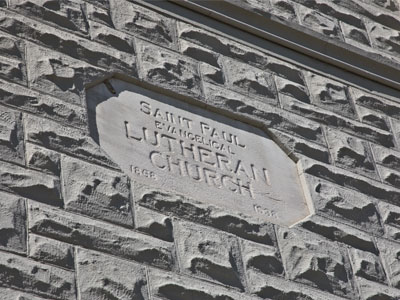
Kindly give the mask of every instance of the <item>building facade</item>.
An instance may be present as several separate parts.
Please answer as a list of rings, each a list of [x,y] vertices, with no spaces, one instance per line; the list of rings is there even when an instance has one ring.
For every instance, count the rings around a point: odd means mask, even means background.
[[[0,300],[11,300],[140,300],[253,300],[262,299],[285,300],[391,300],[400,299],[400,5],[396,0],[280,0],[163,1],[93,0],[0,0]]]

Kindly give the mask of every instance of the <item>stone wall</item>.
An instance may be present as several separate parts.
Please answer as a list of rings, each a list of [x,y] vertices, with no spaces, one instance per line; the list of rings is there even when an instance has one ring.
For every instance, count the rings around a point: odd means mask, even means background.
[[[363,299],[374,300],[400,299],[400,92],[320,62],[315,62],[319,69],[307,66],[295,55],[286,60],[281,55],[218,33],[166,11],[160,12],[144,3],[122,0],[51,0],[47,1],[1,0],[0,7],[0,299],[9,300],[169,299],[176,300],[278,299],[283,300]],[[265,129],[293,157],[301,161],[315,211],[313,215],[290,228],[262,222],[200,203],[181,195],[137,185],[103,152],[90,135],[87,117],[85,88],[113,76],[202,106]],[[246,9],[267,11],[301,24],[323,34],[397,61],[400,50],[398,4],[395,0],[354,1],[348,0],[248,1]]]

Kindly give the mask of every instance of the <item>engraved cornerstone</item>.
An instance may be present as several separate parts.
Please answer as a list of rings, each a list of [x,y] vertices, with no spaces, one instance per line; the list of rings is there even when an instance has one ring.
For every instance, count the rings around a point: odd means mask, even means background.
[[[291,225],[310,214],[307,204],[296,163],[264,132],[257,128],[198,107],[117,79],[110,79],[110,83],[116,94],[111,93],[104,83],[87,90],[89,115],[91,119],[91,130],[102,149],[135,181],[178,193],[189,197],[201,202],[208,203],[233,212],[253,216],[279,224]]]

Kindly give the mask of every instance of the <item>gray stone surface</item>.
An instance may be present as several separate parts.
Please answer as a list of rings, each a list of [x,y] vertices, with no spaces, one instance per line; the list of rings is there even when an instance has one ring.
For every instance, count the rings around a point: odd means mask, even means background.
[[[27,234],[26,229],[26,208],[25,199],[17,197],[8,193],[0,192],[0,248],[14,252],[21,253],[25,253],[27,248],[26,241]]]
[[[325,241],[322,239],[318,240],[305,232],[292,231],[282,228],[277,231],[278,238],[286,271],[293,280],[307,284],[328,292],[344,296],[351,296],[354,292],[352,291],[351,276],[349,263],[349,259],[344,248]]]
[[[2,154],[1,159],[6,161],[15,162],[23,165],[25,161],[23,153],[24,153],[23,137],[22,118],[22,114],[19,112],[2,108],[0,110],[0,150]]]
[[[0,258],[0,280],[2,286],[14,288],[22,290],[25,292],[31,292],[56,299],[65,300],[71,300],[76,299],[75,292],[75,277],[73,272],[36,262],[23,257],[8,253],[1,253]]]
[[[0,300],[11,300],[237,300],[400,300],[400,98],[399,85],[400,64],[400,6],[397,0],[232,0],[211,1],[75,0],[0,0]],[[139,179],[152,174],[140,168],[126,170],[119,160],[103,151],[90,108],[90,87],[101,86],[106,99],[119,96],[113,93],[117,80],[126,82],[122,87],[139,86],[148,91],[178,99],[172,108],[174,112],[182,108],[176,103],[205,108],[196,111],[198,118],[229,119],[235,131],[256,127],[265,132],[271,145],[278,145],[285,159],[301,164],[306,195],[312,215],[289,227],[274,224],[290,217],[296,207],[281,206],[281,219],[273,220],[253,211],[248,214],[241,207],[252,207],[252,198],[239,199],[204,187],[175,174],[163,174],[171,184],[158,185],[152,180]],[[119,107],[114,105],[103,114],[106,129],[123,120],[113,114]],[[290,181],[275,175],[276,195],[290,194]],[[190,5],[219,8],[219,12],[201,15],[181,6]],[[141,163],[140,148],[132,144],[124,158]],[[245,162],[255,161],[255,168],[264,167],[252,151],[240,154]],[[143,124],[128,108],[125,116],[133,125],[132,133]],[[285,170],[279,163],[269,147],[263,153],[277,169]],[[118,140],[113,146],[119,151],[125,145]],[[127,103],[137,103],[137,97],[130,94]],[[305,199],[292,193],[294,203]],[[213,18],[234,17],[218,23]],[[251,139],[252,148],[259,145]]]
[[[175,230],[177,237],[176,241],[178,254],[180,258],[180,266],[185,273],[215,281],[238,289],[244,291],[244,275],[243,264],[240,257],[240,249],[238,241],[235,237],[220,232],[212,231],[206,227],[202,228],[186,222],[181,222]]]
[[[143,263],[152,264],[161,268],[168,269],[173,268],[174,260],[172,250],[172,244],[126,229],[84,217],[77,217],[77,215],[71,214],[32,202],[29,208],[29,224],[31,232],[68,243],[73,244],[132,260],[136,260]]]
[[[74,247],[70,245],[56,240],[50,239],[37,235],[33,234],[29,234],[29,251],[28,256],[36,260],[66,268],[70,269],[74,269]]]
[[[132,227],[132,218],[130,200],[130,183],[128,177],[122,174],[114,172],[104,168],[96,167],[88,164],[84,164],[78,160],[63,156],[61,161],[65,200],[64,198],[64,205],[67,210],[83,213],[92,217],[112,222],[123,226]]]
[[[41,173],[37,171],[31,170],[15,165],[2,162],[0,165],[0,190],[5,191],[29,198],[55,206],[61,206],[63,205],[61,193],[61,188],[59,179],[53,176]]]
[[[146,274],[146,270],[143,266],[115,258],[81,249],[77,251],[77,270],[81,276],[78,282],[79,295],[81,300],[102,299],[141,300],[145,300],[149,299]]]

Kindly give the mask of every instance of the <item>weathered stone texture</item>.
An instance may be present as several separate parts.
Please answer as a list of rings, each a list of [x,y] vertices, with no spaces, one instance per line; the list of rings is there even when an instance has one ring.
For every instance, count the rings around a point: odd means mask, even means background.
[[[137,300],[148,300],[149,298],[147,285],[146,272],[143,266],[108,256],[81,249],[77,251],[77,265],[79,276],[78,287],[81,300],[104,299],[106,296],[106,299]]]
[[[364,231],[368,231],[374,234],[380,235],[384,232],[380,221],[380,215],[372,198],[368,198],[364,195],[348,189],[341,188],[334,184],[327,181],[318,179],[314,177],[306,175],[307,181],[310,185],[309,190],[318,214],[336,218],[342,222],[347,223]]]
[[[2,286],[14,288],[22,290],[26,292],[33,292],[46,297],[63,300],[72,300],[76,299],[75,292],[75,277],[73,272],[43,264],[15,255],[7,253],[1,253],[0,258],[0,281]]]
[[[334,130],[327,129],[325,132],[330,151],[336,165],[368,177],[374,179],[378,179],[378,175],[375,168],[369,144],[363,140],[352,137],[352,136],[341,133]]]
[[[195,276],[204,277],[244,291],[243,278],[243,265],[240,256],[239,244],[237,239],[223,233],[214,232],[207,228],[200,228],[189,223],[181,223],[176,230],[178,254],[181,259],[180,265],[184,272],[191,274]]]
[[[62,174],[65,198],[64,201],[66,209],[72,211],[85,214],[98,219],[101,219],[125,226],[132,227],[132,219],[130,203],[130,184],[127,176],[102,168],[83,163],[80,161],[64,156],[61,163],[62,169]]]
[[[37,20],[47,22],[60,28],[83,34],[87,33],[87,28],[83,13],[79,3],[66,0],[54,2],[44,1],[15,0],[10,0],[10,8],[26,16],[37,19]]]
[[[4,192],[0,192],[0,248],[3,249],[14,252],[25,253],[27,248],[26,243],[26,208],[25,199],[17,197]]]
[[[93,162],[115,168],[117,167],[100,148],[91,137],[81,130],[70,127],[63,126],[55,122],[51,122],[43,119],[36,118],[29,116],[24,119],[25,139],[30,142],[40,145],[51,150],[62,152]]]
[[[4,108],[0,107],[0,145],[1,159],[6,161],[18,163],[23,165],[25,161],[23,153],[24,153],[23,137],[22,118],[22,114],[16,111],[9,110]]]
[[[67,102],[57,99],[48,95],[44,95],[30,89],[24,88],[22,86],[3,81],[0,80],[0,89],[1,103],[8,106],[40,116],[55,120],[62,123],[64,122],[71,126],[82,128],[86,128],[87,124],[86,112],[84,108],[68,102],[73,102],[72,100]]]
[[[286,271],[291,279],[311,285],[320,289],[331,293],[349,297],[351,298],[354,292],[352,287],[349,266],[349,260],[346,253],[343,248],[323,240],[315,237],[311,236],[305,232],[301,232],[279,228],[277,234]]]
[[[221,24],[211,30],[199,19],[173,15],[183,10],[170,11],[159,9],[175,1],[97,0],[0,0],[0,300],[11,300],[252,300],[261,299],[284,300],[400,300],[400,94],[397,90],[341,69],[340,62],[323,63],[273,44],[274,37],[250,36]],[[189,197],[143,185],[129,178],[101,148],[101,142],[89,126],[85,89],[112,76],[201,106],[262,129],[297,163],[312,215],[287,228],[271,224],[258,217],[251,217],[195,201]],[[400,3],[396,0],[224,0],[232,12],[253,17],[261,24],[274,25],[321,40],[321,47],[330,53],[332,45],[367,56],[376,63],[397,68],[400,61]]]
[[[154,190],[139,191],[139,197],[138,201],[140,205],[154,209],[169,215],[175,215],[189,220],[198,223],[210,226],[239,236],[251,240],[264,244],[271,245],[275,245],[275,236],[272,224],[265,223],[261,224],[253,220],[247,220],[242,217],[233,215],[228,213],[195,201],[178,195],[169,194]]]
[[[130,230],[93,220],[85,217],[81,217],[48,207],[38,205],[32,202],[29,208],[29,224],[31,232],[51,238],[63,241],[70,244],[76,244],[91,249],[107,253],[127,259],[135,260],[140,262],[154,265],[165,269],[169,269],[173,267],[174,261],[172,253],[172,244],[158,240]]]
[[[168,47],[166,48],[174,47],[174,20],[156,12],[139,5],[123,0],[110,0],[113,25],[118,29],[134,35],[137,35],[156,43]]]
[[[54,175],[59,176],[61,171],[61,167],[60,162],[61,157],[60,153],[29,143],[26,143],[26,155],[27,163],[28,167],[39,170],[40,171],[44,171]]]
[[[58,241],[50,239],[33,234],[29,234],[29,257],[42,262],[55,265],[62,267],[71,269],[74,268],[74,249],[71,245]]]
[[[18,166],[2,162],[0,165],[0,189],[12,193],[52,205],[59,206],[63,205],[61,194],[61,188],[59,179],[56,177]]]
[[[140,231],[148,234],[160,239],[170,242],[174,241],[173,231],[173,227],[172,218],[168,216],[163,215],[155,211],[138,206],[136,209],[135,219],[135,223],[136,229]]]
[[[141,65],[141,77],[145,80],[161,87],[172,90],[181,94],[188,95],[199,99],[201,93],[200,80],[197,65],[191,60],[183,56],[178,56],[177,54],[151,44],[150,43],[140,42],[138,46],[140,55]]]

